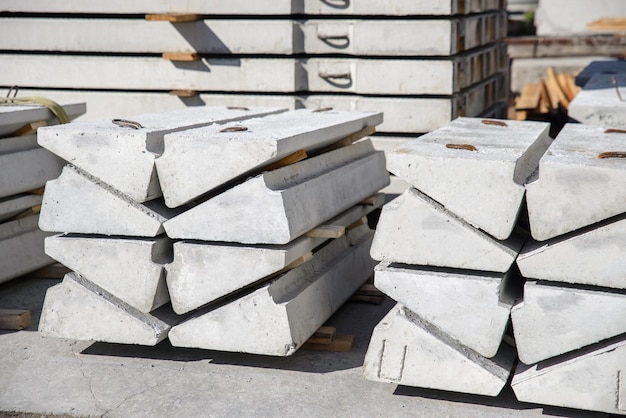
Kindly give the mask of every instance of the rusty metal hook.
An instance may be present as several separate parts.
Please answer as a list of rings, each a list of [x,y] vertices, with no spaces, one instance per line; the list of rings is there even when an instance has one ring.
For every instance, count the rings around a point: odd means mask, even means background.
[[[449,143],[444,146],[449,149],[465,150],[472,151],[477,151],[476,147],[470,144],[453,144]]]
[[[134,121],[123,119],[113,119],[112,122],[114,124],[121,127],[125,127],[135,129],[139,129],[144,127],[139,123]]]
[[[238,132],[247,131],[248,129],[247,127],[241,126],[234,126],[230,127],[227,127],[219,131],[222,132]]]

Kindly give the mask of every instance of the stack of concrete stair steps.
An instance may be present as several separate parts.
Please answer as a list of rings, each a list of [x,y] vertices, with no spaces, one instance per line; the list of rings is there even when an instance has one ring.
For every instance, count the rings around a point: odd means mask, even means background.
[[[523,301],[513,307],[511,317],[520,362],[511,384],[518,400],[626,415],[621,372],[626,368],[624,351],[626,323],[623,319],[626,312],[626,286],[624,280],[626,265],[626,183],[624,159],[626,152],[626,132],[595,126],[569,124],[564,127],[540,162],[538,179],[527,185],[527,199],[532,240],[525,245],[517,261],[521,273],[527,278]]]
[[[47,234],[38,229],[39,208],[41,204],[41,189],[47,181],[56,177],[60,174],[64,162],[53,154],[37,145],[36,132],[39,127],[58,123],[57,117],[47,108],[41,105],[18,105],[6,103],[10,105],[0,106],[0,282],[10,280],[53,263],[52,259],[44,254],[44,238]],[[61,105],[68,117],[75,118],[85,112],[85,103]]]
[[[383,120],[380,113],[299,110],[290,112],[274,109],[197,108],[155,115],[146,115],[120,121],[85,122],[40,132],[39,141],[77,166],[67,166],[60,178],[50,183],[43,198],[42,228],[65,233],[46,240],[46,253],[75,271],[47,294],[39,330],[50,336],[132,344],[153,345],[169,336],[173,345],[275,355],[291,355],[371,274],[373,263],[368,255],[372,233],[362,219],[383,203],[383,197],[375,194],[388,183],[383,154],[366,142],[351,143],[369,134]],[[123,153],[126,161],[112,169],[95,172]],[[109,316],[121,319],[114,323],[134,331],[123,332],[101,318]],[[90,137],[89,146],[84,146],[84,137]]]
[[[528,235],[524,228],[524,185],[536,170],[539,160],[551,142],[547,123],[506,121],[475,118],[458,118],[444,127],[411,141],[389,153],[388,166],[393,173],[411,184],[411,188],[383,208],[372,246],[372,258],[381,261],[375,272],[375,285],[399,303],[375,328],[365,359],[365,375],[368,379],[405,385],[492,396],[496,396],[506,383],[516,358],[515,349],[503,341],[512,305],[521,295],[522,279],[514,263]]]
[[[504,0],[437,0],[426,3],[394,0],[383,5],[374,0],[352,3],[309,0],[278,5],[274,0],[260,0],[250,4],[233,4],[214,1],[194,3],[176,0],[162,4],[147,0],[137,0],[131,5],[101,0],[53,3],[37,0],[14,2],[1,0],[2,11],[14,13],[0,19],[9,36],[0,39],[0,85],[20,85],[25,94],[35,92],[59,99],[77,96],[89,103],[89,113],[84,120],[113,118],[117,114],[162,111],[200,105],[283,107],[290,109],[332,107],[338,110],[381,111],[387,116],[373,141],[377,149],[384,149],[398,141],[431,131],[460,116],[502,117],[506,116],[509,70],[506,44],[507,14]],[[407,189],[407,184],[394,177],[390,188],[385,190],[391,199]],[[144,77],[147,68],[153,76]]]

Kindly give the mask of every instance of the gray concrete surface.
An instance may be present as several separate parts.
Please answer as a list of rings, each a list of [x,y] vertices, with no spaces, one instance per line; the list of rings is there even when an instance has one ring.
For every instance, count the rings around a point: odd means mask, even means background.
[[[363,377],[362,364],[373,328],[394,304],[389,298],[381,305],[348,302],[327,322],[337,327],[338,332],[355,335],[355,346],[350,353],[299,351],[290,357],[279,358],[172,347],[166,342],[150,347],[83,342],[43,337],[36,332],[45,291],[60,280],[42,279],[19,279],[0,285],[0,307],[5,308],[25,308],[31,310],[33,326],[25,331],[0,331],[0,412],[1,417],[40,418],[41,414],[71,416],[141,417],[274,416],[297,415],[301,417],[337,416],[350,417],[381,417],[518,418],[566,417],[573,418],[609,418],[609,414],[535,405],[517,401],[507,384],[499,396],[494,398],[407,387],[368,381]]]

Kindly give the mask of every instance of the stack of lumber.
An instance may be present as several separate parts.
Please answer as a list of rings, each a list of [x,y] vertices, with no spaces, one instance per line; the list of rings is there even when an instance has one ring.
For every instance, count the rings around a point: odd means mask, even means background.
[[[626,366],[625,314],[626,304],[624,272],[626,268],[626,182],[624,159],[626,155],[626,135],[623,131],[579,124],[566,124],[540,162],[538,179],[527,185],[527,201],[532,239],[524,247],[516,263],[526,280],[523,301],[512,308],[512,324],[520,363],[512,381],[513,390],[519,400],[537,403],[626,415],[622,374]]]
[[[37,145],[36,132],[38,127],[57,124],[57,117],[45,107],[40,105],[16,105],[7,100],[4,106],[0,106],[0,282],[4,282],[53,263],[53,260],[45,255],[43,246],[44,238],[47,234],[38,229],[39,210],[42,198],[42,188],[47,181],[58,176],[63,165],[62,161],[53,154]],[[69,104],[62,106],[68,116],[73,118],[85,112],[85,104]]]
[[[198,107],[184,110],[136,116],[129,119],[76,123],[39,130],[39,143],[71,163],[56,180],[48,182],[44,196],[40,224],[43,230],[63,233],[46,239],[46,253],[74,271],[46,293],[39,331],[50,336],[152,346],[168,337],[175,346],[286,356],[295,352],[371,275],[374,264],[368,254],[373,233],[362,218],[382,204],[384,198],[375,194],[389,183],[383,152],[375,151],[370,141],[354,142],[372,133],[383,114],[371,112],[343,112],[326,109],[290,111],[272,108]]]
[[[525,84],[519,96],[515,98],[515,120],[540,120],[559,115],[563,117],[567,116],[570,104],[582,89],[575,84],[575,74],[565,72],[561,73],[557,73],[552,67],[548,67],[546,77],[538,82]]]
[[[502,343],[512,306],[521,293],[522,281],[514,263],[528,234],[524,229],[523,205],[525,194],[524,185],[536,170],[539,160],[549,145],[548,124],[541,122],[502,121],[476,118],[458,118],[447,125],[406,144],[387,154],[390,171],[411,184],[411,188],[383,208],[372,246],[372,257],[382,262],[375,269],[375,286],[397,301],[398,305],[375,327],[365,359],[365,374],[368,379],[442,390],[496,396],[506,383],[516,357],[514,348]]]

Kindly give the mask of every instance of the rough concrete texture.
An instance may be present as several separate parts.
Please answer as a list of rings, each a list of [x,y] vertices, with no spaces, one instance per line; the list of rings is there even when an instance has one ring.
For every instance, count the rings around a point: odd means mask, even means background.
[[[504,344],[499,353],[492,359],[485,358],[463,346],[456,341],[403,306],[399,304],[375,327],[364,362],[364,372],[367,379],[405,385],[492,396],[497,396],[506,383],[515,359],[515,351]]]
[[[174,258],[172,263],[167,266],[167,283],[174,311],[179,314],[183,314],[261,280],[267,276],[276,273],[325,242],[328,238],[317,238],[302,236],[287,244],[283,245],[259,245],[255,246],[193,241],[179,241],[174,244]],[[348,227],[384,203],[384,195],[378,194],[373,205],[356,205],[336,217],[329,220],[326,224]]]
[[[72,166],[66,166],[59,178],[48,182],[45,189],[42,206],[39,227],[45,231],[56,232],[153,237],[160,234],[164,231],[162,223],[172,215],[167,209],[162,201],[157,200],[141,204],[133,200],[114,189]]]
[[[169,339],[174,346],[250,353],[279,356],[287,356],[292,354],[370,277],[374,264],[368,253],[373,233],[367,226],[361,226],[334,240],[315,253],[312,260],[293,269],[276,279],[264,284],[247,294],[208,311],[199,313],[190,319],[171,329]]]
[[[542,122],[514,121],[491,121],[478,118],[458,118],[448,125],[407,143],[388,154],[387,168],[394,174],[406,180],[419,190],[474,226],[483,230],[498,239],[503,240],[509,237],[515,225],[524,195],[524,184],[536,169],[539,160],[551,142],[548,133],[548,124]]]
[[[375,151],[368,141],[345,147],[284,167],[260,174],[194,207],[166,222],[163,227],[171,238],[250,243],[285,244],[366,198],[374,194],[390,183],[383,153]]]
[[[620,99],[613,84],[613,78],[622,92],[626,95],[626,74],[605,74],[599,73],[592,76],[583,89],[576,96],[571,102],[568,111],[568,116],[577,121],[584,124],[602,126],[606,128],[626,128],[626,102]]]
[[[65,160],[125,194],[140,203],[157,197],[161,194],[154,164],[155,158],[163,152],[163,138],[165,134],[182,130],[273,113],[281,110],[275,109],[231,109],[224,107],[208,107],[202,106],[167,112],[138,115],[126,118],[140,124],[140,128],[116,125],[110,120],[82,122],[43,128],[38,131],[38,140],[39,144]]]
[[[414,188],[410,188],[406,192],[383,207],[371,251],[372,256],[375,260],[418,265],[425,265],[497,272],[504,272],[508,271],[522,247],[524,240],[515,233],[507,241],[497,241],[487,234],[474,228]],[[433,250],[445,248],[445,251]]]
[[[341,112],[330,110],[320,112],[302,109],[295,111],[252,119],[241,122],[202,128],[166,135],[164,153],[156,162],[158,176],[166,203],[169,207],[177,207],[230,181],[250,173],[266,165],[279,160],[299,150],[312,151],[331,144],[369,126],[375,126],[382,122],[382,113],[366,112]]]
[[[377,288],[413,312],[421,318],[449,335],[460,343],[488,358],[495,357],[501,344],[504,333],[509,321],[509,314],[514,301],[514,296],[507,287],[508,282],[513,281],[512,273],[502,274],[388,264],[380,263],[375,270],[375,284]]]
[[[602,18],[609,18],[626,15],[626,4],[620,1],[610,0],[598,0],[594,2],[593,7],[589,7],[589,3],[584,0],[540,0],[536,13],[535,19],[537,35],[542,36],[552,36],[563,35],[568,36],[590,34],[598,34],[604,32],[615,32],[612,30],[604,30],[592,29],[588,26],[593,22]]]
[[[526,364],[532,364],[597,342],[626,332],[626,294],[596,289],[592,290],[543,282],[527,281],[524,287],[524,300],[513,307],[511,313],[512,323],[519,359]]]
[[[142,312],[147,313],[170,301],[165,280],[164,264],[172,260],[172,242],[165,237],[137,239],[67,235],[49,236],[45,241],[45,253],[86,279]]]
[[[585,87],[586,85],[594,75],[600,74],[617,75],[622,74],[622,75],[626,74],[626,63],[625,61],[612,58],[605,58],[600,60],[594,60],[584,67],[576,76],[575,83],[581,87]]]
[[[0,183],[0,198],[13,195],[42,187],[49,180],[58,177],[64,164],[58,157],[48,151],[37,146],[36,137],[32,135],[30,136],[0,139],[0,175],[2,179]]]
[[[44,253],[44,239],[48,234],[39,230],[37,225],[38,221],[38,216],[34,215],[8,222],[0,223],[0,283],[15,278],[53,263],[53,260]]]
[[[45,121],[48,125],[52,125],[58,123],[58,119],[47,107],[40,105],[22,105],[0,106],[0,137],[10,136],[19,129],[32,122],[39,121]],[[86,103],[67,103],[67,101],[62,101],[59,103],[71,120],[85,113],[86,111]]]
[[[575,352],[570,355],[566,355],[528,366],[519,363],[511,384],[517,398],[521,401],[547,405],[551,405],[582,409],[589,411],[601,411],[613,414],[626,415],[626,409],[623,372],[626,368],[626,342],[623,336]]]
[[[42,196],[35,194],[20,194],[16,195],[10,196],[4,198],[0,198],[0,222],[6,221],[15,216],[33,207],[41,204],[42,200]]]
[[[118,299],[108,292],[85,279],[75,273],[68,273],[62,282],[47,291],[43,305],[38,331],[43,335],[47,337],[65,338],[126,344],[133,344],[153,346],[165,338],[172,324],[176,322],[173,315],[167,315],[165,321],[154,315],[143,313]]]
[[[535,240],[542,241],[564,234],[626,212],[626,167],[621,158],[611,158],[611,152],[623,153],[626,148],[626,133],[605,133],[605,129],[600,127],[576,124],[567,124],[560,132],[548,151],[541,159],[539,167],[539,178],[535,181],[527,184],[527,203],[531,233]]]
[[[626,242],[626,214],[624,214],[573,233],[544,242],[528,241],[525,245],[516,261],[521,272],[524,277],[545,280],[598,286],[622,289],[626,289],[626,284],[623,273],[626,269],[626,257],[624,257],[624,246]]]

